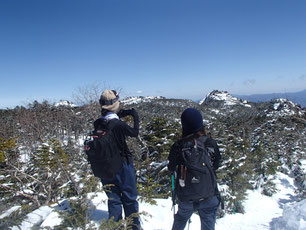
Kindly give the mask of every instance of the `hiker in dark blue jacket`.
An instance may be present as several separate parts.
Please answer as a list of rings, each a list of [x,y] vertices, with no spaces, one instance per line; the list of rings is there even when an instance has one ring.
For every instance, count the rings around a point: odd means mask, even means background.
[[[218,146],[215,140],[207,136],[203,124],[203,119],[201,113],[197,110],[193,108],[188,108],[181,114],[182,134],[182,138],[174,143],[170,151],[168,158],[169,161],[168,168],[171,172],[177,172],[177,177],[175,189],[176,195],[178,198],[178,210],[174,217],[174,220],[172,228],[174,230],[183,230],[194,211],[198,211],[200,217],[202,230],[214,230],[215,228],[216,215],[220,202],[220,198],[216,183],[215,171],[219,166],[220,158],[220,154]],[[182,151],[183,147],[186,142],[194,141],[195,140],[199,140],[197,141],[205,140],[204,145],[207,149],[212,149],[209,151],[211,163],[211,167],[210,172],[213,177],[209,177],[208,181],[200,181],[198,186],[207,186],[208,183],[211,183],[211,188],[209,194],[203,194],[203,196],[193,189],[197,187],[193,187],[192,183],[185,183],[183,179],[189,178],[185,176],[189,171],[188,167],[183,170],[187,171],[180,172],[181,168],[183,168],[184,161]],[[179,181],[180,177],[183,182]]]
[[[104,90],[100,98],[100,102],[102,109],[102,117],[94,122],[95,129],[101,125],[105,125],[115,119],[117,120],[112,130],[114,134],[116,142],[121,152],[122,162],[122,166],[121,168],[114,178],[101,178],[103,186],[110,185],[106,191],[108,198],[108,205],[109,219],[113,217],[116,222],[122,219],[122,206],[126,217],[133,215],[133,224],[132,229],[141,229],[138,215],[139,207],[137,200],[137,192],[135,171],[132,158],[132,155],[128,148],[126,141],[126,136],[137,137],[139,132],[139,118],[137,113],[134,109],[126,110],[119,110],[119,96],[117,92],[113,90]],[[134,127],[129,126],[124,122],[119,119],[122,117],[129,116],[129,115],[133,117],[134,121]]]

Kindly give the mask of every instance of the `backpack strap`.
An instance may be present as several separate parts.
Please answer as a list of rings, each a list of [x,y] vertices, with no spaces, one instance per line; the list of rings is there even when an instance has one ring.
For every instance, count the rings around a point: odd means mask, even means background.
[[[204,147],[207,147],[205,146],[208,139],[208,137],[206,136],[201,136],[197,139],[200,141],[204,144]]]
[[[185,178],[181,178],[184,179],[186,178],[186,170],[187,170],[186,167],[199,172],[202,173],[203,173],[206,171],[202,168],[200,168],[191,164],[189,164],[187,160],[185,155],[183,153],[182,156],[185,163],[184,164],[183,166],[182,164],[181,167],[181,175],[182,177],[184,173],[185,174],[184,176]],[[198,144],[199,141],[203,143],[205,149],[205,142],[207,138],[205,135],[204,140],[204,144],[202,140],[200,140],[201,137],[197,139],[198,138],[194,138],[193,141],[194,141],[194,145],[193,147],[191,146],[186,148],[186,149],[195,148],[195,149],[199,147]],[[184,167],[184,171],[182,167],[182,166]],[[181,150],[184,151],[184,148]]]
[[[111,131],[116,125],[119,121],[118,119],[111,119],[111,121],[110,119],[106,125],[106,128]]]

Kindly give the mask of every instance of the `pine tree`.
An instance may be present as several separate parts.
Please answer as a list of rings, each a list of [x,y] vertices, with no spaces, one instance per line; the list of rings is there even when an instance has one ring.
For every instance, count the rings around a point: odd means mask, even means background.
[[[253,180],[257,182],[256,183],[255,188],[260,188],[260,186],[263,190],[263,194],[270,196],[277,191],[274,183],[273,182],[273,177],[276,173],[277,172],[280,165],[279,161],[277,158],[277,154],[272,151],[268,143],[266,143],[266,147],[263,142],[260,138],[258,141],[253,147],[252,151],[249,155],[248,160],[254,169],[254,176]]]
[[[92,204],[91,200],[96,196],[96,192],[101,191],[99,188],[100,181],[95,177],[89,174],[88,170],[83,177],[80,182],[79,191],[77,195],[67,199],[66,202],[68,207],[66,207],[62,210],[57,211],[61,219],[61,223],[54,228],[57,230],[70,228],[77,229],[87,229],[85,230],[97,229],[94,223],[92,223],[90,218],[93,213],[97,208]],[[105,201],[100,201],[103,202]]]
[[[9,161],[15,161],[18,156],[16,153],[16,146],[17,146],[14,138],[10,138],[8,139],[1,137],[0,138],[0,166],[5,167]]]
[[[177,123],[173,123],[169,120],[163,117],[155,117],[145,126],[144,140],[147,141],[150,152],[151,155],[155,153],[158,154],[158,160],[165,160],[168,155],[171,146],[175,140],[179,136],[178,129],[179,125]]]
[[[21,162],[16,142],[13,138],[8,139],[4,138],[0,138],[0,185],[1,189],[0,192],[0,196],[3,202],[8,203],[13,202],[11,194],[16,192],[18,195],[19,189],[19,185],[22,179],[18,177],[16,178],[13,176],[17,174],[21,171],[24,164],[25,163]]]
[[[33,204],[33,207],[39,208],[42,205],[46,205],[52,202],[56,202],[63,194],[66,188],[64,185],[68,182],[73,182],[69,168],[69,164],[70,160],[67,154],[63,151],[61,146],[58,141],[52,140],[47,144],[42,144],[31,156],[31,158],[26,161],[21,159],[19,153],[15,151],[14,154],[6,154],[7,159],[6,164],[1,170],[1,173],[6,176],[1,178],[1,187],[4,188],[4,194],[18,194],[14,198],[15,201],[19,199],[22,204]],[[77,193],[77,189],[75,185],[74,188],[75,193]],[[11,198],[9,196],[6,201],[9,202]],[[12,156],[15,160],[9,160]]]
[[[156,205],[156,200],[155,202],[154,198],[162,198],[167,197],[167,194],[162,192],[158,193],[158,191],[160,191],[163,186],[156,181],[155,178],[151,178],[148,174],[144,176],[146,177],[142,183],[137,183],[137,188],[139,195],[139,201],[144,201],[153,205]]]
[[[248,142],[244,139],[230,135],[228,138],[228,144],[224,153],[220,170],[218,170],[218,176],[221,186],[226,184],[227,191],[220,191],[223,193],[223,197],[225,201],[228,213],[233,211],[243,213],[244,209],[242,204],[246,197],[246,191],[251,188],[249,181],[252,174],[252,170],[247,163],[246,160],[248,149]]]

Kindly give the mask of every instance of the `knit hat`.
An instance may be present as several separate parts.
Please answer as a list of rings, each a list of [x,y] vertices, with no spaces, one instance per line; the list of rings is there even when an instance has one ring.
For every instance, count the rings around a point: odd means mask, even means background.
[[[193,133],[200,131],[203,126],[203,119],[201,113],[197,109],[193,108],[188,108],[182,113],[181,117],[181,121],[183,132],[183,136],[186,136]]]
[[[99,101],[102,108],[103,109],[105,109],[115,113],[117,113],[119,109],[119,95],[115,90],[111,90],[107,89],[108,90],[104,90],[101,96]]]

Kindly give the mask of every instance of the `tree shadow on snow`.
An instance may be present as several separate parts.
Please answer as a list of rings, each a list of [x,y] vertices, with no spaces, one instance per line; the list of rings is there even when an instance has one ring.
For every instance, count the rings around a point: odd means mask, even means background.
[[[294,189],[294,185],[293,187],[287,179],[280,179],[281,184],[286,188],[290,188]]]
[[[287,194],[286,194],[288,198],[279,199],[278,201],[279,207],[283,209],[284,205],[288,203],[291,203],[298,200],[297,197],[289,193]],[[294,191],[295,188],[294,187],[287,179],[282,179],[280,180],[282,185],[286,188],[291,189]]]
[[[276,230],[283,229],[283,228],[286,224],[283,219],[282,217],[277,217],[279,218],[273,218],[269,225],[270,225],[270,230]]]
[[[70,208],[70,204],[68,200],[65,200],[63,201],[53,208],[57,211],[64,211],[69,209]]]
[[[285,204],[286,206],[286,204],[294,202],[300,200],[295,196],[294,196],[291,194],[287,194],[288,198],[289,199],[279,199],[278,203],[281,209],[282,207],[282,210]]]
[[[91,202],[89,204],[88,212],[90,216],[90,220],[97,222],[101,222],[102,219],[108,219],[108,215],[109,215],[108,211],[97,209],[96,210],[96,206]],[[60,211],[65,211],[70,209],[70,204],[68,200],[65,200],[61,202],[61,203],[56,206],[55,205],[55,210]]]
[[[95,209],[90,216],[90,219],[96,222],[101,222],[102,219],[108,219],[108,211],[103,210]]]
[[[273,218],[271,222],[269,223],[270,227],[270,230],[275,230],[284,229],[284,226],[286,226],[286,222],[284,220],[282,216],[274,218]],[[295,196],[289,193],[287,194],[286,194],[288,198],[279,199],[278,202],[280,208],[283,209],[286,204],[291,203],[295,201],[298,201],[298,198]],[[281,184],[286,188],[292,188],[294,191],[294,188],[287,179],[281,179]],[[291,229],[285,229],[288,230],[293,230]]]

